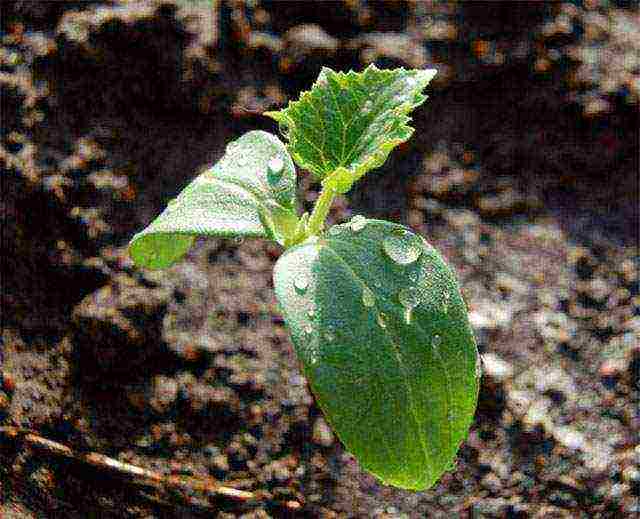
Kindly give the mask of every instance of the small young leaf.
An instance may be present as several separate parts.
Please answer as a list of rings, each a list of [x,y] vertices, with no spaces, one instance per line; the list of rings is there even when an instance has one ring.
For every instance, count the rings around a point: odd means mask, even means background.
[[[296,195],[296,175],[293,163],[282,142],[275,136],[263,131],[251,131],[229,145],[225,154],[213,167],[193,180],[148,227],[133,237],[129,247],[130,254],[137,265],[149,268],[165,268],[177,261],[186,253],[197,235],[228,237],[240,236],[267,237],[282,243],[295,231],[298,222]]]
[[[359,217],[356,222],[334,227],[318,239],[312,238],[286,251],[278,260],[274,274],[275,291],[305,373],[320,406],[339,437],[364,467],[385,482],[403,488],[421,490],[428,488],[449,468],[473,418],[479,389],[476,367],[478,352],[455,275],[437,251],[422,238],[400,225]]]
[[[407,114],[425,101],[426,97],[421,93],[436,73],[435,69],[421,70],[381,70],[372,65],[362,72],[337,73],[325,66],[310,91],[304,92],[299,99],[280,111],[264,113],[279,122],[281,130],[289,142],[288,149],[299,166],[310,171],[321,181],[340,167],[346,168],[352,177],[352,183],[370,170],[382,165],[393,148],[410,138],[414,129],[407,125],[410,120]]]

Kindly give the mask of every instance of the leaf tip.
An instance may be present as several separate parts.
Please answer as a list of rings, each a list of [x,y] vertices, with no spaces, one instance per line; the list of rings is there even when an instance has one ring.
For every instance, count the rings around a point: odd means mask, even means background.
[[[420,71],[422,76],[423,81],[425,81],[425,86],[436,76],[438,72],[437,69],[425,69]]]

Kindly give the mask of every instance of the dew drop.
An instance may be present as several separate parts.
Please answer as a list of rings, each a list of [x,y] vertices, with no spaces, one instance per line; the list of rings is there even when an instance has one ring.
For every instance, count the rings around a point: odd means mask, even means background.
[[[356,215],[351,219],[349,223],[350,227],[353,232],[358,232],[362,230],[367,224],[367,220],[364,216],[360,215]]]
[[[431,345],[435,352],[436,351],[437,353],[437,350],[441,344],[442,343],[442,339],[440,335],[436,334],[433,338],[431,342]]]
[[[384,251],[389,258],[394,262],[401,265],[407,265],[416,261],[422,252],[422,248],[420,240],[416,235],[406,230],[399,229],[388,236],[384,238],[382,246]]]
[[[419,305],[420,302],[418,292],[414,287],[407,287],[400,290],[398,297],[400,303],[405,309],[405,321],[407,325],[411,323],[412,310]]]
[[[275,174],[279,174],[282,173],[284,166],[284,162],[282,158],[278,156],[274,156],[269,160],[268,164],[268,168],[271,172]]]
[[[309,280],[306,274],[301,274],[299,277],[295,278],[294,282],[293,283],[296,290],[300,293],[305,293],[307,289],[309,284]]]
[[[448,313],[450,299],[450,295],[449,293],[445,293],[443,297],[443,313],[446,314]]]
[[[307,325],[304,325],[303,330],[304,333],[307,337],[311,335],[313,331],[313,327],[309,324],[305,324]]]
[[[381,312],[382,313],[377,314],[377,321],[378,325],[382,328],[385,329],[387,325],[386,320],[386,316],[385,314]]]
[[[281,179],[284,167],[284,163],[283,159],[278,156],[274,156],[274,157],[270,159],[267,165],[267,179],[270,184],[277,184],[279,181]]]
[[[406,308],[414,308],[419,305],[420,301],[418,291],[415,287],[407,287],[400,290],[398,294],[398,298],[400,303]]]
[[[374,306],[375,302],[375,296],[373,292],[367,286],[363,286],[362,295],[362,301],[364,306],[366,307],[370,307]]]

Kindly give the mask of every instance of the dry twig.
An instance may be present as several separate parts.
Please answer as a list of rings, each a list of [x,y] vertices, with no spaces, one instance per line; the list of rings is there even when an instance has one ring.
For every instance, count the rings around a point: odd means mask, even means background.
[[[198,478],[182,476],[168,476],[94,452],[80,453],[75,452],[69,447],[54,441],[42,437],[28,430],[10,426],[2,426],[0,430],[0,436],[16,441],[20,441],[31,447],[55,456],[65,457],[97,468],[107,470],[136,484],[150,485],[159,490],[172,489],[201,494],[210,497],[221,497],[243,502],[254,502],[264,499],[264,495],[223,486],[218,482],[210,478]]]

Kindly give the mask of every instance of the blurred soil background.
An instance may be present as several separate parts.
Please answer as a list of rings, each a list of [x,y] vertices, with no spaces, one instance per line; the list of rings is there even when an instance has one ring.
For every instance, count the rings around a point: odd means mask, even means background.
[[[4,518],[80,517],[368,517],[623,518],[640,514],[639,380],[638,181],[640,70],[640,14],[637,2],[618,0],[570,2],[388,1],[175,1],[1,1],[0,91],[1,97],[2,328],[0,394],[0,425],[24,428],[81,452],[97,452],[162,474],[220,481],[236,489],[257,492],[261,499],[248,502],[171,489],[141,487],[106,470],[57,456],[17,438],[0,435],[0,516]],[[484,372],[477,416],[455,466],[430,491],[415,493],[384,487],[359,467],[328,429],[301,373],[273,296],[271,270],[282,249],[262,241],[201,240],[184,261],[165,273],[134,270],[125,246],[193,177],[222,156],[226,143],[251,129],[277,130],[260,112],[282,106],[312,84],[322,66],[360,70],[373,61],[380,67],[432,67],[440,72],[429,88],[430,99],[414,113],[415,136],[336,204],[330,219],[338,223],[356,213],[403,222],[426,236],[458,271],[483,358]],[[318,189],[301,173],[300,194],[309,210]]]

